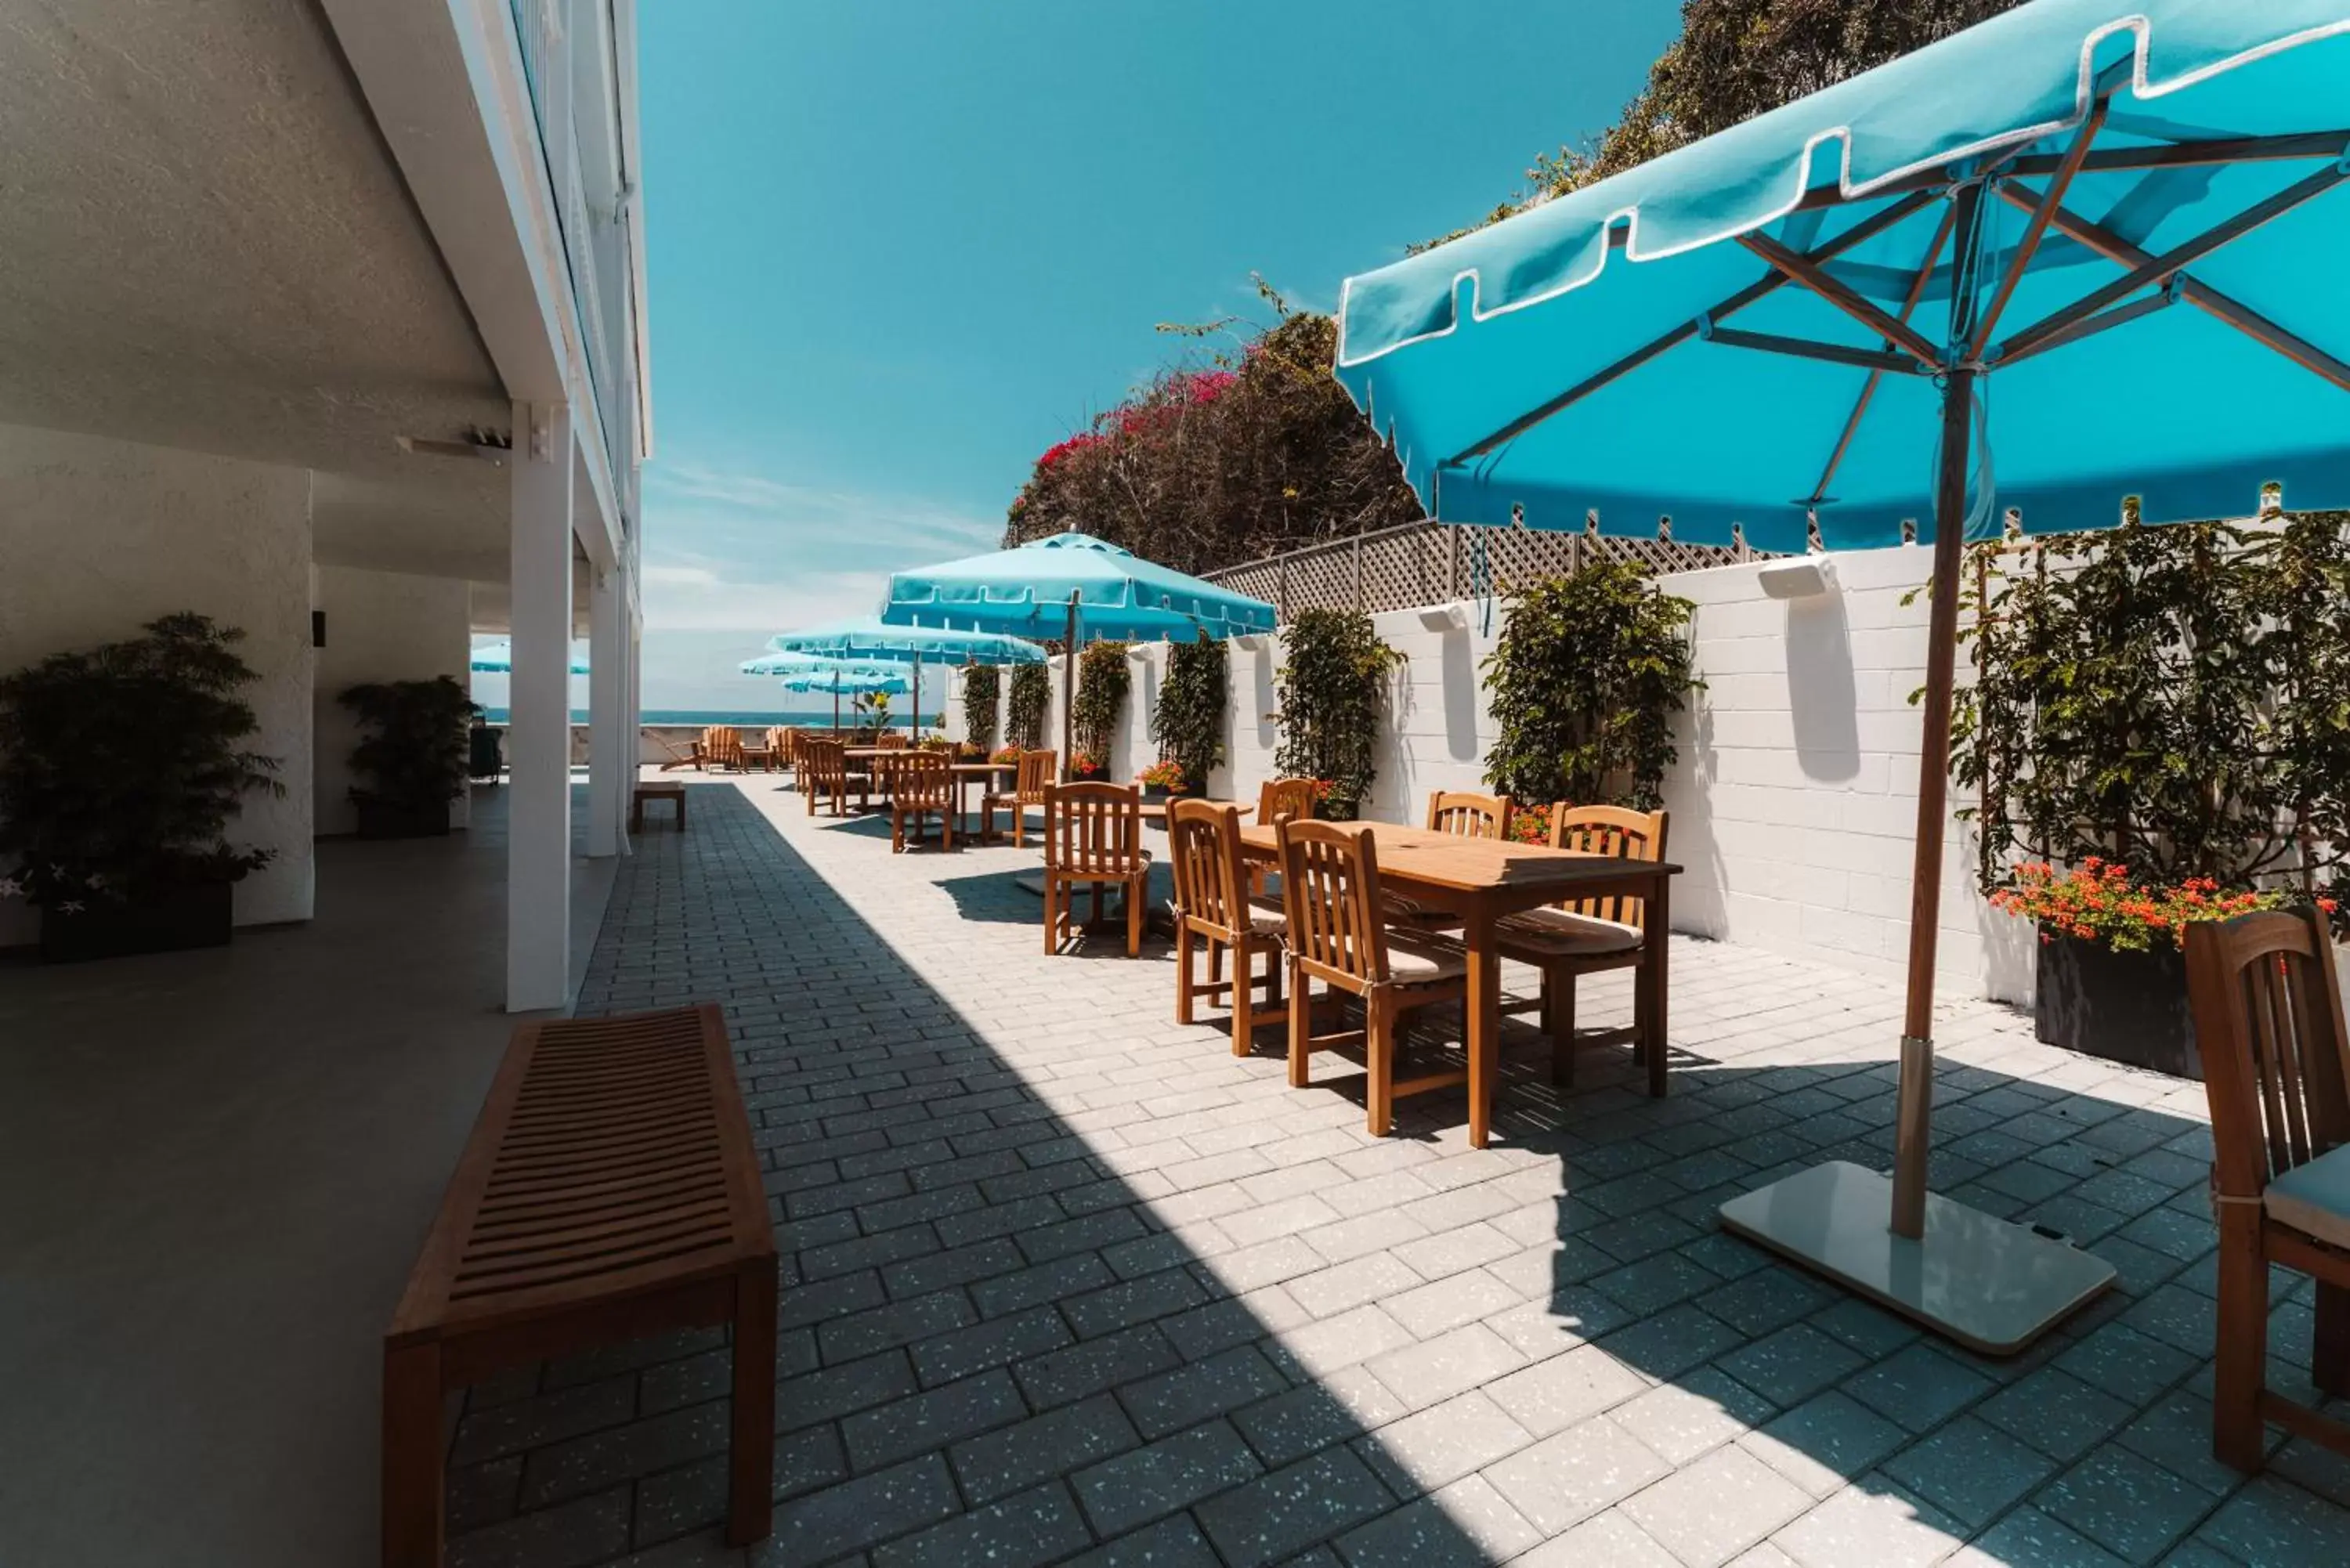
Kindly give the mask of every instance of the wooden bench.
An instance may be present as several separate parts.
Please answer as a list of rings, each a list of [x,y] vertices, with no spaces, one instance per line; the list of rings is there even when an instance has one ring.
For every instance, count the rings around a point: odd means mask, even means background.
[[[443,1393],[508,1366],[528,1365],[614,1341],[685,1327],[731,1324],[733,1343],[730,1543],[747,1544],[770,1532],[777,1304],[777,1251],[721,1009],[707,1004],[664,1012],[525,1024],[510,1045],[384,1341],[383,1557],[387,1568],[437,1568],[443,1559]]]
[[[650,781],[636,784],[632,791],[629,831],[632,836],[640,836],[644,830],[644,809],[649,801],[664,800],[672,803],[677,828],[682,833],[686,825],[687,802],[685,785],[680,781]]]

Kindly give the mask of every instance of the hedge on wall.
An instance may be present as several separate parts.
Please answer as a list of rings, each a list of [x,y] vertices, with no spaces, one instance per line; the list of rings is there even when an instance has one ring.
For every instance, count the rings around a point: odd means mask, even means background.
[[[1278,745],[1275,763],[1284,774],[1328,781],[1323,810],[1333,820],[1357,818],[1376,774],[1382,688],[1387,677],[1402,662],[1402,656],[1377,637],[1369,616],[1353,610],[1313,609],[1303,612],[1284,631],[1285,660],[1276,674]]]
[[[1180,767],[1192,792],[1204,793],[1210,772],[1224,759],[1223,736],[1229,696],[1228,644],[1201,632],[1193,641],[1170,643],[1166,672],[1150,721],[1150,735],[1161,757],[1173,761]]]
[[[1014,667],[1010,680],[1005,738],[1008,742],[1031,750],[1044,745],[1044,721],[1049,696],[1049,676],[1044,664],[1025,664]]]
[[[998,670],[994,666],[974,665],[965,669],[963,681],[963,712],[967,741],[984,751],[993,751],[1001,687]]]
[[[1114,736],[1132,682],[1127,658],[1128,645],[1121,641],[1103,641],[1087,646],[1079,656],[1076,699],[1071,717],[1074,747],[1102,767],[1107,767]]]

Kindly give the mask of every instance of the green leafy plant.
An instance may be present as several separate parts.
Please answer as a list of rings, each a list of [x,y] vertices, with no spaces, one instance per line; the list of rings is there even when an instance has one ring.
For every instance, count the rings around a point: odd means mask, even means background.
[[[433,680],[361,684],[340,692],[338,701],[353,712],[365,733],[350,753],[351,766],[369,784],[352,789],[351,798],[406,811],[431,810],[463,794],[467,787],[471,726],[481,711],[456,680],[443,675]]]
[[[1194,640],[1170,643],[1166,670],[1149,722],[1150,737],[1164,757],[1176,763],[1189,782],[1204,790],[1211,770],[1224,760],[1223,737],[1230,698],[1228,644],[1201,632]]]
[[[1050,682],[1046,667],[1042,664],[1024,664],[1014,667],[1010,680],[1005,727],[1005,741],[1022,748],[1035,749],[1042,746],[1045,717],[1050,693]]]
[[[1284,632],[1284,661],[1276,673],[1277,766],[1283,774],[1328,780],[1330,787],[1323,805],[1324,815],[1341,821],[1356,818],[1375,778],[1382,693],[1387,679],[1402,661],[1401,655],[1378,638],[1368,615],[1348,610],[1314,609],[1302,612]]]
[[[1112,640],[1088,645],[1079,657],[1076,691],[1071,717],[1075,745],[1078,750],[1105,759],[1110,754],[1112,744],[1132,682],[1126,642]]]
[[[983,751],[993,745],[996,732],[997,714],[1001,686],[998,670],[994,666],[972,665],[964,671],[962,693],[964,722],[967,742]]]
[[[284,794],[276,760],[244,744],[259,725],[254,711],[237,693],[258,677],[234,650],[244,633],[192,612],[148,622],[143,636],[81,652],[58,653],[0,680],[0,853],[16,866],[0,890],[68,912],[93,896],[134,898],[164,885],[238,880],[268,862],[270,852],[229,844],[227,827],[248,794]]]
[[[1607,561],[1535,584],[1520,595],[1483,669],[1498,735],[1489,754],[1486,779],[1498,790],[1527,803],[1617,804],[1651,811],[1660,803],[1664,776],[1677,759],[1673,725],[1692,694],[1704,684],[1693,675],[1687,630],[1692,609],[1690,601],[1663,594],[1633,564]]]
[[[2295,878],[2306,894],[2341,875],[2350,850],[2350,514],[2280,514],[2255,525],[2216,523],[2147,528],[2129,508],[2120,527],[2095,535],[1985,543],[1970,550],[1971,616],[1959,631],[1976,677],[1955,694],[1953,775],[1980,796],[1960,813],[1979,824],[1979,880],[1986,892],[2006,884],[2018,857],[2064,865],[2121,864],[2133,880],[2166,886],[2200,878],[2230,889]]]

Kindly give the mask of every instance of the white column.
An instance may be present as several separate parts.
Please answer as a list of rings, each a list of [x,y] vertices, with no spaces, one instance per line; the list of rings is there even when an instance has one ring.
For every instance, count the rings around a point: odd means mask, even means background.
[[[508,853],[507,1005],[511,1012],[562,1007],[568,1000],[571,846],[570,814],[568,670],[572,626],[572,580],[575,453],[570,412],[563,404],[515,404],[511,535],[510,819]]]
[[[627,779],[634,762],[634,734],[627,726],[626,603],[621,566],[616,564],[611,570],[593,573],[590,609],[589,792],[588,848],[590,857],[608,857],[619,853]]]

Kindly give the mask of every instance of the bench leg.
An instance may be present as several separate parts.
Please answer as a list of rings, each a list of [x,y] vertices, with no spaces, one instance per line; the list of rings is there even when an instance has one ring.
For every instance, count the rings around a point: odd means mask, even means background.
[[[764,1538],[771,1532],[778,1288],[775,1260],[766,1258],[742,1269],[737,1277],[733,1329],[731,1455],[731,1497],[726,1540],[730,1545],[744,1546]]]
[[[384,1362],[381,1499],[383,1568],[439,1568],[442,1563],[444,1481],[442,1459],[442,1381],[439,1346],[428,1345],[397,1349],[387,1346]]]

